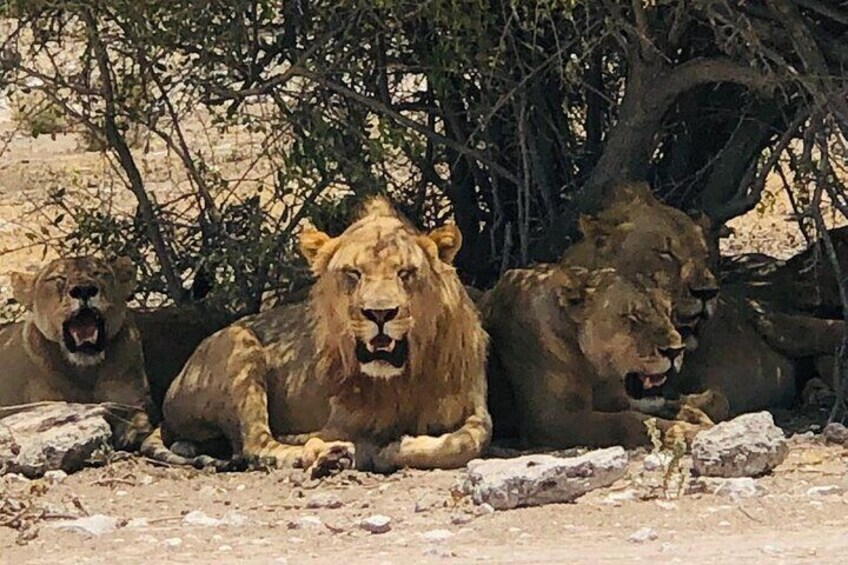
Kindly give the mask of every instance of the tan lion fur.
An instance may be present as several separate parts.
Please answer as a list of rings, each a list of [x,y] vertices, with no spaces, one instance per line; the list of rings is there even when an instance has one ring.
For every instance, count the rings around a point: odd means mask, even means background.
[[[110,262],[91,257],[55,259],[35,274],[11,273],[14,297],[29,311],[25,321],[4,326],[0,330],[0,406],[14,406],[42,401],[62,401],[88,403],[114,403],[142,409],[125,412],[113,423],[116,447],[128,449],[135,448],[151,429],[146,412],[152,412],[145,373],[140,336],[134,324],[127,316],[126,302],[134,287],[135,268],[128,259],[120,259]],[[87,356],[69,351],[63,340],[63,325],[79,308],[81,302],[70,295],[73,288],[87,285],[97,288],[97,294],[91,300],[101,314],[104,323],[105,337],[102,354]]]
[[[661,203],[655,199],[646,183],[629,183],[616,187],[607,206],[595,217],[581,217],[580,226],[584,238],[565,252],[561,260],[562,265],[584,267],[590,269],[613,267],[621,276],[670,293],[673,302],[675,326],[680,330],[690,350],[697,346],[695,331],[698,322],[711,316],[715,309],[718,283],[709,266],[710,257],[703,226],[678,209]]]
[[[518,413],[521,438],[527,443],[557,447],[585,446],[638,445],[649,443],[644,423],[649,416],[625,392],[624,378],[630,371],[645,374],[668,373],[673,367],[668,351],[682,355],[683,343],[671,320],[671,302],[662,291],[638,287],[611,269],[589,270],[559,265],[541,265],[533,268],[509,270],[480,303],[485,327],[492,339],[489,373],[491,387],[511,386],[515,405],[492,412],[495,422]],[[659,418],[659,425],[669,436],[689,439],[703,427],[711,425],[709,419],[697,410],[687,410],[686,419],[696,423]],[[659,408],[665,416],[672,407],[664,404]],[[684,417],[674,412],[671,417]]]
[[[225,438],[234,457],[285,465],[321,465],[334,458],[355,456],[356,467],[388,470],[400,467],[455,468],[480,455],[490,438],[491,422],[486,406],[485,356],[487,340],[473,305],[450,263],[461,245],[461,233],[452,225],[422,235],[399,217],[385,200],[375,198],[366,205],[362,216],[335,239],[315,230],[304,231],[299,241],[316,279],[307,303],[289,305],[240,320],[204,341],[168,390],[163,408],[164,418],[161,434],[153,436],[144,448],[146,453],[175,462],[198,463],[197,459],[177,457],[164,451],[162,445],[199,443]],[[408,345],[408,359],[400,369],[382,361],[358,361],[356,345],[373,344],[382,331],[397,346],[405,338]],[[391,311],[395,315],[381,326],[367,316]]]

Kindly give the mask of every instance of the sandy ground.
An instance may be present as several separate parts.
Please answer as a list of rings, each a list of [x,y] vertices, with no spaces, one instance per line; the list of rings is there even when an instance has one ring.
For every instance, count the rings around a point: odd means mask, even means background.
[[[594,491],[573,503],[486,513],[456,490],[464,471],[400,472],[388,477],[348,471],[320,482],[308,481],[302,473],[281,471],[218,475],[157,467],[135,458],[72,475],[59,484],[0,479],[0,487],[13,499],[25,500],[33,506],[30,515],[46,512],[54,517],[29,521],[29,529],[0,528],[0,562],[10,564],[67,562],[69,557],[80,563],[242,563],[426,563],[447,562],[540,563],[563,562],[602,563],[641,561],[680,563],[777,562],[843,563],[848,547],[848,449],[838,446],[825,446],[809,434],[792,438],[789,458],[770,475],[756,480],[760,493],[746,498],[697,492],[696,482],[687,477],[687,493],[662,495],[659,471],[646,471],[641,462],[644,452],[632,452],[629,474],[610,488]],[[96,536],[56,528],[68,516],[101,514],[118,520],[118,528]],[[362,530],[359,521],[377,514],[391,517],[390,532],[375,534]],[[647,527],[656,538],[636,542],[634,534]],[[331,500],[337,508],[311,508]]]

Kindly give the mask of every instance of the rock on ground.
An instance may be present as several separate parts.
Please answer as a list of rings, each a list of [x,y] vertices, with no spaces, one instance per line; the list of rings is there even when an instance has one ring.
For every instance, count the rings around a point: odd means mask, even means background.
[[[384,515],[373,515],[360,521],[359,526],[360,528],[373,534],[380,534],[385,533],[391,530],[391,518]]]
[[[590,452],[577,457],[564,458],[547,455],[532,455],[502,460],[474,460],[469,463],[463,490],[470,495],[476,504],[486,503],[499,510],[553,503],[570,502],[592,490],[610,485],[625,474],[628,458],[624,449],[619,446]]]
[[[105,418],[106,409],[100,406],[56,402],[31,408],[0,419],[0,467],[7,465],[7,472],[20,473],[31,478],[39,477],[50,471],[59,470],[69,473],[79,470],[97,453],[105,454],[110,451],[111,429]]]
[[[754,477],[768,473],[784,460],[788,452],[788,446],[782,430],[774,424],[772,415],[767,412],[760,412],[740,416],[732,420],[721,423],[710,429],[700,432],[695,438],[692,445],[693,471],[699,475],[731,478],[736,477]]]
[[[89,535],[97,536],[115,531],[118,527],[118,520],[112,517],[100,514],[75,519],[63,520],[51,525],[53,528],[66,530]]]

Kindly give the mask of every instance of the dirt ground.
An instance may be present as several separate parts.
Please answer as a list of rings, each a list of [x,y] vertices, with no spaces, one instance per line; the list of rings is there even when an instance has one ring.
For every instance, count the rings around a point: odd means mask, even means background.
[[[563,562],[608,563],[629,561],[722,563],[735,562],[790,562],[843,563],[848,547],[848,449],[824,444],[810,433],[792,437],[789,458],[770,475],[756,480],[759,492],[750,498],[698,492],[698,482],[688,477],[685,493],[678,497],[675,488],[665,495],[659,487],[661,471],[645,471],[644,452],[632,452],[628,475],[609,488],[594,491],[573,503],[486,513],[456,491],[464,471],[400,472],[388,477],[349,471],[319,482],[309,481],[301,471],[212,475],[189,470],[162,468],[134,458],[74,474],[60,483],[0,479],[8,497],[33,505],[21,518],[28,528],[0,527],[0,563],[16,564],[68,562],[93,563],[265,563],[368,563],[507,562],[540,563]],[[117,520],[115,531],[94,535],[56,528],[70,517],[100,514]],[[391,517],[389,532],[368,533],[359,522],[376,514]],[[638,541],[639,531],[652,531]],[[0,514],[0,524],[10,520]]]

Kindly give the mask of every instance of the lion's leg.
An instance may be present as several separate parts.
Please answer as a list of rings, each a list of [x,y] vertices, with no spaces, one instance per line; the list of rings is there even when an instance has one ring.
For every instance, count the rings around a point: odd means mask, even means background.
[[[758,332],[772,348],[791,358],[810,357],[833,354],[840,343],[845,333],[845,322],[841,320],[831,320],[818,318],[809,315],[789,314],[778,312],[771,312],[755,307],[753,317],[754,322]]]
[[[491,438],[492,430],[492,422],[487,412],[478,410],[476,414],[468,418],[462,427],[455,431],[437,436],[407,436],[379,450],[373,459],[372,463],[377,471],[388,471],[398,468],[406,467],[422,469],[450,469],[464,466],[472,459],[479,457]]]

